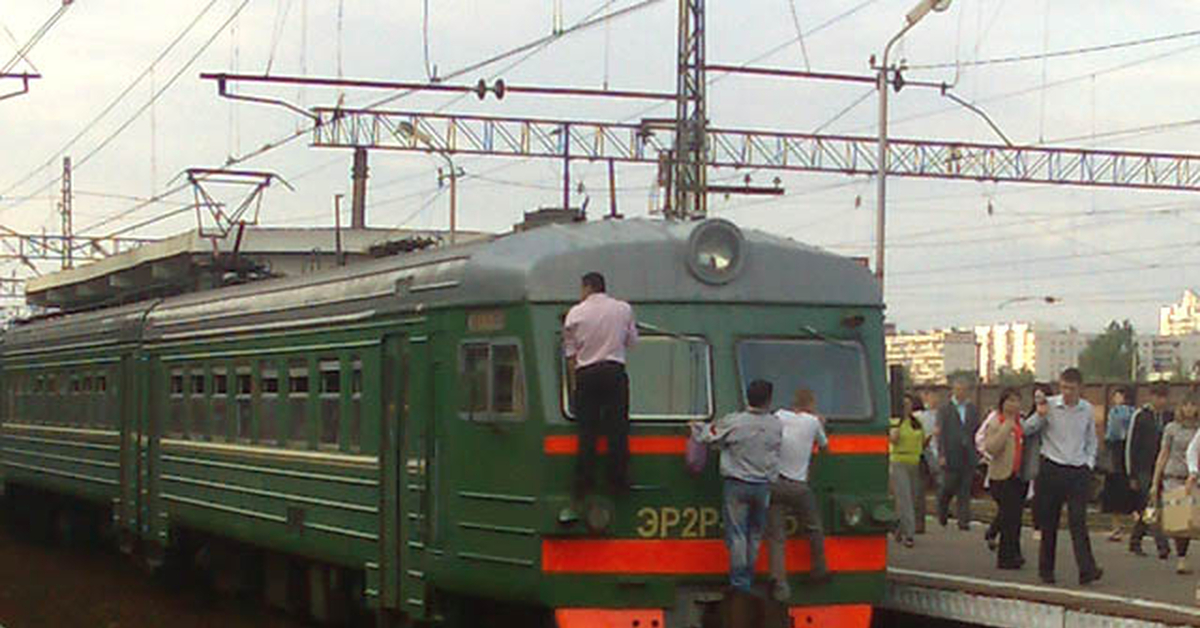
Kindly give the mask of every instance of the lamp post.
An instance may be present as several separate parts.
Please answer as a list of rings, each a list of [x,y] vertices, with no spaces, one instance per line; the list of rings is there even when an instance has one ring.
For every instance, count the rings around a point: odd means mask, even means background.
[[[432,139],[429,135],[415,128],[415,126],[407,122],[402,122],[397,126],[400,133],[418,141],[426,146],[433,152],[437,154],[447,162],[448,172],[444,173],[439,167],[438,178],[439,187],[448,178],[450,189],[449,232],[449,240],[451,245],[456,244],[457,224],[456,216],[457,196],[457,180],[464,172],[456,167],[451,156],[444,150],[434,146]]]
[[[881,64],[878,68],[878,88],[880,96],[879,109],[879,129],[877,175],[876,273],[882,295],[884,283],[886,183],[888,160],[888,77],[890,49],[913,27],[931,11],[944,11],[949,7],[951,0],[921,0],[906,16],[906,24],[885,46]]]

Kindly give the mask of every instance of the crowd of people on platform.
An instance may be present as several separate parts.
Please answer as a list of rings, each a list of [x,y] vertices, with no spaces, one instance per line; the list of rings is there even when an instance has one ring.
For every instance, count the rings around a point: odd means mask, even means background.
[[[1100,579],[1104,571],[1095,561],[1088,529],[1088,506],[1104,438],[1105,477],[1100,496],[1101,511],[1111,514],[1113,526],[1106,539],[1115,543],[1128,539],[1128,551],[1144,557],[1143,539],[1152,535],[1159,559],[1168,560],[1174,547],[1176,573],[1191,574],[1187,558],[1189,537],[1167,538],[1157,521],[1163,495],[1182,486],[1194,491],[1200,475],[1200,389],[1189,392],[1173,412],[1166,384],[1154,385],[1146,404],[1135,408],[1130,391],[1115,389],[1101,424],[1092,404],[1081,396],[1083,380],[1079,370],[1070,367],[1061,374],[1055,392],[1049,385],[1037,384],[1028,403],[1016,387],[1002,390],[994,407],[982,413],[971,400],[971,381],[963,377],[952,381],[950,398],[940,404],[935,392],[906,396],[903,413],[891,425],[891,487],[900,517],[895,539],[907,548],[916,547],[915,535],[924,533],[926,489],[936,490],[937,519],[944,528],[949,523],[952,502],[958,529],[970,530],[972,490],[978,473],[996,505],[995,515],[983,536],[988,548],[996,552],[996,569],[1021,570],[1026,562],[1021,546],[1021,531],[1027,504],[1039,545],[1037,569],[1043,583],[1056,583],[1055,561],[1058,532],[1064,505],[1078,571],[1078,582],[1085,585]]]

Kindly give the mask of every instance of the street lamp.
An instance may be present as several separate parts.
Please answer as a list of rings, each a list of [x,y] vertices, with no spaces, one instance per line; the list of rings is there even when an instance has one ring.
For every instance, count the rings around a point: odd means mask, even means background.
[[[462,171],[456,167],[451,157],[446,151],[435,146],[430,135],[416,128],[413,124],[406,122],[400,122],[397,127],[398,133],[422,143],[435,153],[442,157],[448,163],[448,173],[443,174],[440,168],[438,177],[439,187],[445,179],[449,179],[450,191],[449,240],[451,245],[455,245],[457,232],[456,217],[457,193],[457,181]]]
[[[917,23],[932,11],[946,11],[952,0],[921,0],[906,16],[906,24],[885,46],[882,63],[878,68],[878,88],[880,96],[879,111],[879,128],[877,178],[876,272],[882,295],[884,282],[886,180],[888,156],[888,74],[890,49]]]

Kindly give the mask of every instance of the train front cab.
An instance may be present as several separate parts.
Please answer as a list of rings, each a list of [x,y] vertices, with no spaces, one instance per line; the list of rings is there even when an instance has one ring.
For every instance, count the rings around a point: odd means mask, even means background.
[[[557,413],[547,406],[544,446],[548,483],[543,493],[558,522],[541,536],[541,596],[560,628],[724,628],[728,562],[721,520],[721,483],[716,452],[700,475],[692,476],[683,465],[689,421],[706,421],[743,407],[745,383],[761,378],[774,382],[774,407],[786,406],[797,386],[815,391],[820,413],[828,418],[829,451],[816,457],[809,481],[818,495],[831,581],[817,586],[806,581],[811,565],[809,539],[791,534],[785,555],[793,597],[780,604],[768,604],[764,626],[806,626],[867,627],[875,604],[883,597],[886,562],[886,532],[895,519],[887,499],[886,391],[880,307],[792,304],[708,303],[698,300],[692,303],[635,302],[638,319],[644,324],[641,341],[628,357],[631,383],[631,491],[618,495],[602,489],[579,504],[568,493],[579,445],[564,378],[559,335],[539,349],[538,362],[556,364],[557,379],[541,372],[542,381],[556,381]],[[535,309],[536,328],[554,327],[567,305]],[[765,541],[757,566],[757,586],[768,585]]]

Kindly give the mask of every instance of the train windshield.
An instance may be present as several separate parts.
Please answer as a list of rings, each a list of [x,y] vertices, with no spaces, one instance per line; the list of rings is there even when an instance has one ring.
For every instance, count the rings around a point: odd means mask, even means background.
[[[680,421],[706,419],[712,416],[711,357],[710,345],[702,339],[659,335],[644,335],[628,353],[626,366],[630,381],[630,420],[635,421]],[[568,416],[574,416],[572,399],[564,376],[563,399]]]
[[[743,384],[759,379],[770,381],[774,386],[775,396],[774,403],[778,406],[788,405],[795,390],[802,387],[810,389],[816,396],[818,413],[832,420],[869,420],[872,412],[866,355],[861,344],[857,342],[824,340],[753,339],[738,343],[738,361]]]

